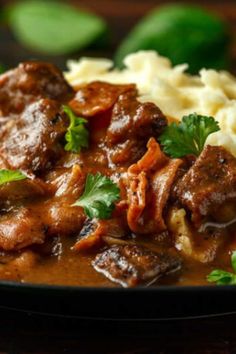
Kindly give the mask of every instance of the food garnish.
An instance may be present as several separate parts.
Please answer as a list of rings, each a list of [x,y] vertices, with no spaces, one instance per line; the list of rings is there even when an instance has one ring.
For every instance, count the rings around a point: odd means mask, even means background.
[[[26,179],[28,177],[20,171],[18,170],[13,170],[3,169],[1,170],[0,171],[0,185],[2,185],[9,182],[12,182]]]
[[[18,40],[25,46],[41,52],[53,55],[66,54],[75,50],[79,50],[94,43],[99,44],[99,40],[104,41],[103,39],[107,31],[107,26],[104,20],[100,17],[86,11],[82,10],[60,1],[27,0],[17,2],[6,9],[6,16],[11,29]]]
[[[108,219],[111,215],[114,208],[114,204],[120,197],[120,190],[116,184],[109,178],[99,173],[95,174],[97,175],[89,174],[87,176],[84,193],[75,203],[74,205],[83,207],[86,214],[89,218]]]
[[[209,68],[221,69],[226,67],[228,62],[227,57],[227,50],[229,42],[226,23],[218,17],[199,7],[185,4],[171,4],[153,10],[139,22],[121,44],[116,54],[116,63],[121,65],[125,56],[130,53],[136,52],[139,50],[156,50],[159,54],[170,58],[173,64],[179,64],[188,63],[190,73],[197,73],[202,67]]]
[[[1,74],[5,71],[4,64],[3,66],[0,62],[0,74]]]
[[[219,130],[220,130],[218,123],[213,117],[204,116],[194,113],[187,116],[184,116],[180,124],[172,123],[165,128],[159,139],[163,147],[164,152],[174,158],[182,157],[189,154],[199,156],[203,149],[206,140],[209,135]]]
[[[222,270],[223,269],[216,269],[211,272],[207,277],[208,282],[216,283],[218,285],[236,285],[236,251],[233,251],[231,257],[231,263],[234,273]]]
[[[75,153],[79,153],[81,150],[81,148],[87,148],[88,146],[88,141],[89,135],[88,131],[85,126],[85,125],[88,121],[86,119],[79,117],[76,116],[69,106],[63,105],[63,109],[64,111],[67,115],[70,120],[70,124],[67,130],[67,132],[65,136],[65,139],[67,143],[65,146],[65,151],[70,151]]]

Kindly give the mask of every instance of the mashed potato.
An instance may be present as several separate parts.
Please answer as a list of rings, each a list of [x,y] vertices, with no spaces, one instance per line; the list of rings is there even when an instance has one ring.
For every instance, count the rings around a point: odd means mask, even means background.
[[[236,157],[236,78],[229,74],[228,72],[202,69],[198,76],[192,76],[186,73],[187,64],[178,65],[173,67],[168,59],[160,56],[153,51],[142,51],[129,55],[124,59],[125,67],[123,70],[113,69],[113,62],[106,59],[101,59],[83,58],[78,61],[69,61],[68,64],[69,71],[64,74],[66,78],[72,86],[78,85],[96,80],[106,81],[114,84],[131,83],[135,83],[139,91],[140,101],[144,102],[148,101],[153,102],[168,116],[180,120],[185,115],[195,112],[199,114],[213,116],[219,123],[221,130],[213,134],[208,137],[207,143],[213,145],[222,145]]]

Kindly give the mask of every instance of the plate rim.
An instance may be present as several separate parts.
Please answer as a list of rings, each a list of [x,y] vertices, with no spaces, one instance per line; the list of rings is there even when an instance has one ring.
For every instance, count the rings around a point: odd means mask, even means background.
[[[4,280],[0,280],[0,288],[14,289],[29,290],[45,290],[52,292],[68,292],[68,291],[72,292],[76,291],[85,292],[117,292],[123,293],[144,292],[190,292],[194,291],[199,292],[215,292],[236,291],[236,285],[219,285],[221,286],[213,285],[188,285],[184,286],[172,285],[161,285],[145,287],[146,286],[130,287],[126,288],[122,287],[108,287],[86,286],[64,285],[37,283],[20,282]]]

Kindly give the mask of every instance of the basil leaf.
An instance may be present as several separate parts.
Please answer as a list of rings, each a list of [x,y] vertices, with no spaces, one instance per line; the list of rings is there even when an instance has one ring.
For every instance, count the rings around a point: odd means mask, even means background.
[[[107,28],[104,20],[95,15],[78,9],[62,2],[34,0],[21,1],[9,7],[7,12],[10,25],[17,39],[25,46],[37,51],[55,55],[62,54],[66,54],[79,49],[86,47],[94,42],[105,33]]]
[[[160,7],[155,9],[143,19],[135,27],[127,37],[121,44],[115,56],[115,61],[119,67],[124,57],[128,54],[141,50],[155,50],[160,54],[169,58],[174,65],[184,63],[188,63],[190,72],[195,73],[203,67],[220,69],[226,67],[228,62],[228,50],[229,38],[226,23],[216,16],[197,6],[178,4]]]

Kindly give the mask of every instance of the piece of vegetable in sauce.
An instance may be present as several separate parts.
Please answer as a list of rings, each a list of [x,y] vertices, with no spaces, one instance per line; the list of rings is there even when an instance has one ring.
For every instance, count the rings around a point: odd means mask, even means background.
[[[65,136],[65,139],[67,143],[65,146],[65,151],[70,151],[75,153],[79,153],[81,150],[81,148],[88,148],[88,145],[89,133],[85,126],[87,122],[87,120],[83,118],[79,117],[76,116],[69,106],[63,105],[63,109],[64,111],[67,115],[70,120],[70,124],[67,130],[67,132]]]
[[[147,248],[139,245],[129,244],[117,245],[105,250],[97,255],[92,263],[94,269],[105,276],[112,281],[121,285],[124,287],[131,287],[139,285],[149,285],[155,282],[160,278],[170,273],[174,273],[181,269],[182,264],[179,258],[168,253],[154,252]]]
[[[83,207],[86,215],[90,218],[106,219],[110,217],[114,208],[114,204],[120,197],[120,190],[118,186],[109,178],[99,173],[95,174],[97,175],[89,174],[87,176],[84,193],[75,203],[74,205]]]
[[[218,285],[236,285],[236,251],[233,251],[232,255],[231,256],[231,263],[234,273],[222,270],[223,269],[216,269],[211,272],[207,277],[208,282],[216,283]]]
[[[13,170],[4,169],[0,170],[0,185],[2,185],[9,182],[17,181],[22,180],[27,178],[27,176],[20,171],[18,170]]]
[[[164,152],[174,158],[181,157],[189,154],[199,156],[203,149],[207,138],[209,135],[219,130],[220,130],[218,123],[213,117],[204,116],[194,113],[183,117],[181,123],[177,124],[174,122],[169,125],[165,128],[163,133],[160,135],[159,140],[163,147]]]

